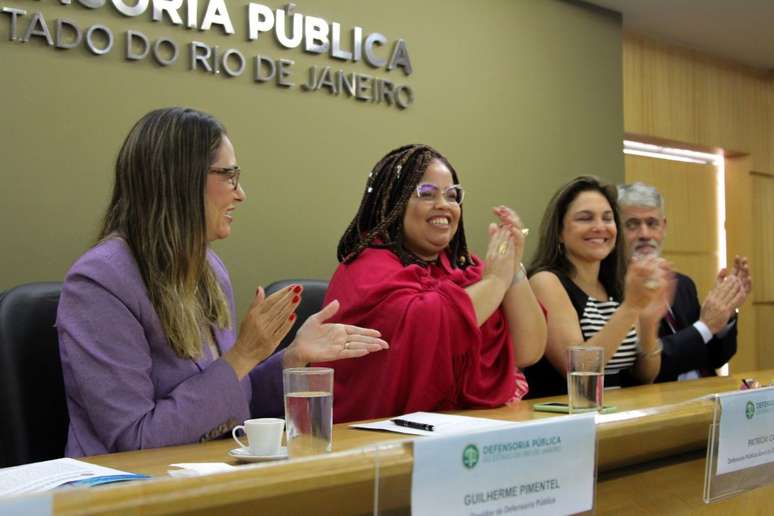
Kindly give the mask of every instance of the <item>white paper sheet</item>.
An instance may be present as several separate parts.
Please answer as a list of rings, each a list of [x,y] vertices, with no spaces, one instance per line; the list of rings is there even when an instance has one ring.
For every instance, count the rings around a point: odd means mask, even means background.
[[[515,425],[513,422],[484,418],[424,412],[416,412],[385,420],[369,423],[349,425],[350,427],[371,430],[380,430],[413,435],[447,435],[484,429]],[[433,431],[429,431],[401,426],[393,423],[391,419],[400,419],[434,426]]]
[[[197,476],[223,472],[235,469],[235,467],[226,463],[220,462],[208,462],[206,463],[180,463],[170,464],[171,467],[182,468],[180,469],[172,469],[168,470],[169,475],[175,477],[184,477]]]
[[[131,475],[130,473],[110,468],[99,466],[69,458],[63,458],[0,469],[0,496],[12,496],[49,490],[70,482],[104,476],[123,475]],[[137,476],[141,478],[145,476]]]

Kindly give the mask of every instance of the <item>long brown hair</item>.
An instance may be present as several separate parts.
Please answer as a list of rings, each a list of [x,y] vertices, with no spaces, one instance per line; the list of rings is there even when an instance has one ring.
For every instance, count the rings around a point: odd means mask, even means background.
[[[574,179],[559,189],[552,198],[547,207],[540,225],[540,240],[536,252],[527,272],[530,276],[541,271],[562,272],[568,275],[574,274],[574,266],[567,258],[565,248],[561,241],[563,222],[569,206],[583,191],[597,191],[606,198],[612,209],[615,224],[618,229],[614,248],[600,264],[599,279],[609,295],[618,300],[622,300],[623,288],[623,279],[626,267],[625,250],[615,187],[601,183],[598,179],[592,176],[581,176]]]
[[[123,238],[131,249],[151,300],[174,352],[181,358],[195,358],[201,355],[203,342],[210,342],[209,323],[223,329],[231,325],[229,304],[207,260],[205,193],[207,176],[225,132],[223,126],[210,115],[191,109],[174,107],[152,111],[139,120],[130,131],[117,157],[113,192],[99,236],[100,241],[116,236]]]
[[[450,170],[454,183],[458,184],[459,180],[455,170],[444,156],[430,146],[418,144],[411,144],[392,150],[377,163],[369,174],[364,193],[357,213],[342,236],[338,245],[337,256],[339,262],[351,262],[367,247],[389,248],[406,265],[415,263],[424,266],[428,263],[407,249],[404,242],[403,220],[407,204],[428,166],[434,160],[439,160]],[[462,213],[462,206],[457,230],[448,247],[449,256],[453,267],[466,268],[471,262],[465,238]]]

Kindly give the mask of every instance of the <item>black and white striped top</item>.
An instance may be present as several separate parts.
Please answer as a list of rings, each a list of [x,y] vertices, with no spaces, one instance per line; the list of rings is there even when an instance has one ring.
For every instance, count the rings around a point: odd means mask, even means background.
[[[594,335],[601,330],[621,304],[610,297],[608,301],[599,301],[591,297],[588,297],[579,320],[584,341],[588,340]],[[605,374],[615,374],[622,370],[630,368],[634,365],[637,357],[636,352],[638,339],[636,329],[632,327],[615,353],[607,363],[605,369]]]
[[[602,328],[620,305],[620,300],[611,299],[602,302],[590,297],[564,273],[560,271],[550,271],[556,275],[564,287],[577,314],[584,340],[588,340]],[[567,386],[566,377],[558,372],[545,356],[538,363],[524,370],[529,386],[529,397],[541,397],[558,395],[567,393]],[[637,332],[632,328],[605,368],[605,386],[621,386],[630,381],[626,370],[631,368],[636,360]]]

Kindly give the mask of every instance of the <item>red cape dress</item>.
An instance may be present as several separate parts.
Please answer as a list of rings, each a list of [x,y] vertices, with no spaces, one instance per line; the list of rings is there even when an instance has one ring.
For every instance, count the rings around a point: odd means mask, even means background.
[[[340,264],[330,282],[325,303],[338,300],[341,305],[339,312],[328,322],[340,322],[379,330],[391,348],[364,357],[316,364],[334,369],[334,422],[390,417],[416,411],[443,411],[472,408],[492,408],[522,398],[528,391],[525,376],[516,368],[507,319],[501,307],[479,328],[472,303],[464,288],[480,280],[483,266],[477,258],[464,270],[452,268],[445,253],[440,257],[440,264],[404,266],[396,255],[387,249],[367,248],[350,264]]]

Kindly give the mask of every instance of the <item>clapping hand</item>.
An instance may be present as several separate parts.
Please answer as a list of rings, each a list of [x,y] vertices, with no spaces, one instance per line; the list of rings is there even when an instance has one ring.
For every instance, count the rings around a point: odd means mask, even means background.
[[[296,318],[295,311],[299,303],[302,290],[301,285],[292,285],[267,297],[262,287],[258,288],[256,295],[246,315],[240,325],[238,337],[234,345],[223,357],[234,369],[239,379],[247,375],[252,368],[273,353],[276,348],[291,328]]]
[[[483,277],[491,277],[497,280],[503,289],[502,294],[510,287],[518,262],[515,258],[515,246],[511,230],[503,226],[499,226],[495,223],[491,223],[488,229],[490,238],[487,250],[486,260],[483,272]]]
[[[656,290],[651,301],[645,308],[641,310],[639,319],[641,327],[645,325],[650,324],[657,326],[666,314],[674,299],[677,283],[676,277],[673,271],[672,264],[665,260],[660,258],[656,258],[656,264],[658,268],[659,286]],[[652,278],[647,281],[653,281]],[[654,285],[651,283],[650,288]]]
[[[324,323],[335,315],[339,308],[339,302],[334,300],[317,313],[309,317],[299,329],[293,342],[288,348],[283,359],[283,367],[303,367],[309,363],[331,361],[342,359],[363,357],[367,354],[390,348],[388,343],[380,338],[381,335],[379,331],[346,324]]]
[[[493,212],[500,220],[500,226],[508,230],[511,236],[514,247],[514,252],[515,268],[519,269],[523,256],[525,240],[528,233],[528,229],[524,228],[521,220],[517,213],[509,207],[501,205],[493,208]]]
[[[750,273],[748,262],[746,257],[736,256],[731,274],[737,277],[741,281],[743,289],[744,289],[745,297],[750,294],[752,287],[752,277]],[[736,308],[740,306],[744,303],[743,299]]]
[[[739,306],[744,302],[747,294],[744,284],[744,280],[740,279],[736,274],[728,274],[725,269],[720,271],[717,282],[705,299],[701,307],[700,320],[705,323],[712,333],[716,334],[724,327],[735,310]]]
[[[674,277],[668,262],[662,258],[652,257],[641,257],[633,256],[626,273],[624,299],[639,311],[649,309],[654,315],[656,310],[666,310],[670,294],[674,289]],[[652,314],[646,312],[645,317]]]

